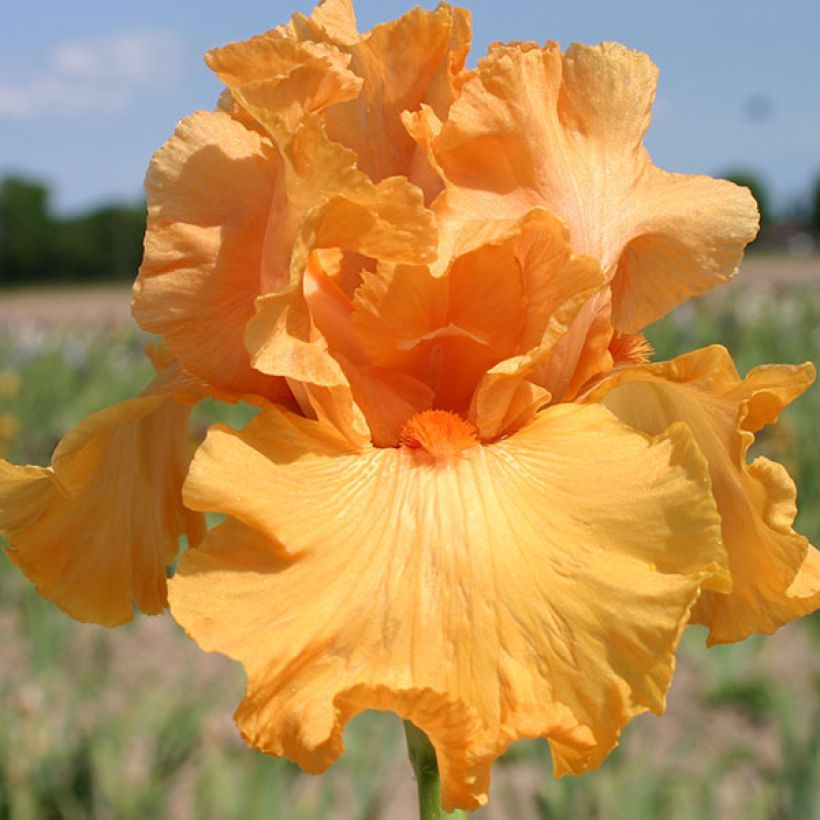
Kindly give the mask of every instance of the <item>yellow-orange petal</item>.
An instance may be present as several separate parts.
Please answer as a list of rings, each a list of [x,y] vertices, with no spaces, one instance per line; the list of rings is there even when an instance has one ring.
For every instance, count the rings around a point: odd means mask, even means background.
[[[313,11],[309,22],[316,26],[329,38],[334,42],[341,44],[352,44],[359,40],[358,30],[352,0],[321,0]],[[305,19],[297,13],[288,28],[294,30],[297,26],[296,21]]]
[[[280,153],[264,136],[221,113],[193,115],[181,124],[176,135],[157,153],[148,176],[149,212],[145,259],[135,289],[134,314],[144,329],[161,334],[183,367],[220,390],[236,395],[253,394],[273,399],[290,397],[285,378],[312,380],[301,371],[321,366],[312,348],[312,323],[302,291],[302,277],[313,247],[338,248],[390,260],[431,258],[436,240],[432,214],[424,208],[421,192],[401,179],[391,179],[375,185],[356,167],[353,152],[328,141],[318,120],[307,118]],[[319,388],[339,384],[333,364],[312,382]]]
[[[614,323],[620,331],[634,333],[685,298],[727,280],[735,272],[745,246],[757,232],[757,212],[750,192],[726,182],[668,174],[654,167],[642,144],[655,91],[657,71],[647,56],[611,42],[595,46],[572,45],[563,55],[554,42],[542,49],[533,43],[493,47],[463,87],[433,145],[436,159],[446,178],[447,212],[455,230],[469,230],[470,223],[517,217],[534,207],[545,207],[568,225],[574,252],[594,256],[614,283]]]
[[[338,45],[353,45],[361,39],[358,29],[352,0],[320,0],[309,17],[297,11],[286,24],[278,28],[296,40],[303,41],[329,42]]]
[[[344,361],[343,366],[350,383],[353,399],[364,415],[372,443],[381,447],[397,446],[400,438],[402,429],[407,420],[416,414],[432,407],[435,393],[425,384],[403,373],[365,365],[357,365]]]
[[[423,152],[408,133],[402,121],[403,112],[416,110],[423,104],[428,105],[440,118],[444,118],[456,94],[456,79],[463,70],[470,42],[470,19],[467,11],[442,4],[432,12],[417,7],[396,20],[377,26],[348,50],[352,56],[350,69],[364,80],[360,96],[328,109],[324,114],[330,138],[351,148],[356,152],[359,167],[375,181],[396,175],[404,176],[424,189],[429,203],[442,188],[441,180],[432,171]]]
[[[527,421],[546,400],[564,398],[574,374],[580,377],[584,368],[564,366],[567,358],[564,352],[579,315],[604,285],[603,275],[597,263],[592,258],[573,255],[564,226],[546,212],[534,210],[520,221],[520,232],[513,245],[515,263],[519,270],[524,299],[521,331],[513,347],[498,352],[509,356],[488,370],[473,394],[469,414],[479,429],[482,439],[493,439]],[[463,287],[456,292],[464,303],[470,303],[469,289]],[[588,341],[583,349],[589,355],[594,349]],[[470,286],[470,272],[462,281]],[[566,381],[555,375],[566,372]]]
[[[323,368],[316,381],[317,359],[311,347],[318,340],[305,292],[304,278],[315,248],[338,249],[389,263],[415,263],[430,260],[435,253],[435,227],[432,213],[424,207],[421,191],[400,178],[387,179],[375,184],[355,167],[356,159],[352,152],[328,140],[320,123],[315,119],[307,119],[283,152],[290,179],[294,180],[292,208],[302,208],[303,219],[289,237],[284,235],[292,229],[286,224],[277,222],[275,211],[271,212],[271,230],[266,238],[270,248],[287,249],[287,254],[275,253],[276,263],[267,258],[262,277],[261,294],[256,300],[255,314],[246,327],[245,340],[255,368],[265,373],[320,384],[339,383],[329,368]]]
[[[352,318],[365,352],[380,366],[400,370],[429,385],[435,394],[435,407],[469,413],[484,439],[501,435],[500,422],[511,414],[506,404],[519,394],[516,379],[541,383],[533,374],[543,364],[590,295],[605,285],[599,268],[593,259],[573,256],[565,228],[551,215],[537,209],[518,221],[509,223],[490,242],[456,258],[439,276],[426,267],[380,267],[374,272],[366,272],[354,296]],[[480,418],[485,411],[494,417]]]
[[[377,26],[366,34],[358,34],[350,2],[326,2],[317,7],[310,18],[298,14],[277,31],[301,44],[326,44],[350,56],[350,72],[362,80],[361,93],[356,97],[325,108],[323,118],[332,139],[354,150],[358,158],[358,166],[375,181],[396,175],[404,176],[422,189],[429,203],[442,188],[441,180],[428,160],[428,150],[419,147],[403,126],[403,116],[424,106],[443,119],[462,82],[471,33],[469,12],[441,3],[433,12],[416,8],[397,19]]]
[[[148,218],[144,260],[134,287],[134,316],[145,331],[160,334],[184,368],[219,389],[234,394],[255,394],[275,399],[286,395],[285,381],[253,370],[244,343],[245,326],[254,313],[254,301],[259,293],[267,224],[271,207],[283,215],[288,212],[281,156],[268,140],[222,113],[199,112],[181,121],[174,136],[154,155],[146,180]]]
[[[209,51],[206,55],[206,62],[231,91],[232,98],[278,136],[284,138],[299,125],[306,114],[320,112],[330,105],[357,97],[361,90],[362,80],[349,70],[350,56],[328,43],[298,42],[281,29],[275,29],[247,40]]]
[[[482,378],[475,390],[467,415],[475,423],[481,440],[491,441],[519,428],[530,421],[540,409],[548,404],[552,397],[550,392],[543,387],[530,381],[532,369],[532,357],[518,356],[503,361],[489,370]]]
[[[611,320],[611,294],[605,289],[595,294],[577,311],[569,328],[559,341],[553,354],[541,370],[539,381],[549,389],[556,401],[570,401],[575,399],[587,383],[612,369],[614,361],[609,348],[614,333]]]
[[[776,420],[781,410],[813,382],[815,367],[785,365],[756,368],[741,380],[727,351],[716,345],[670,361],[622,369],[595,389],[589,399],[602,402],[627,423],[650,434],[678,420],[687,424],[709,464],[715,498],[721,515],[724,541],[729,554],[733,588],[730,594],[704,593],[694,613],[694,621],[710,626],[710,643],[737,642],[756,632],[770,633],[787,622],[814,610],[820,602],[820,588],[811,567],[817,565],[816,550],[792,528],[796,512],[796,488],[783,467],[761,457],[748,465],[746,458],[755,430]]]
[[[445,806],[476,807],[486,799],[490,765],[511,740],[526,736],[549,737],[558,774],[595,767],[616,742],[623,723],[644,709],[662,710],[678,637],[703,583],[724,584],[728,575],[705,464],[682,424],[653,440],[630,431],[603,408],[564,405],[550,408],[510,438],[488,446],[474,445],[444,460],[420,460],[409,448],[354,451],[342,437],[320,424],[276,410],[260,414],[242,433],[215,427],[198,453],[185,488],[186,502],[196,509],[218,510],[236,517],[211,534],[203,548],[185,553],[171,585],[172,613],[204,649],[223,652],[245,664],[249,689],[236,717],[246,740],[266,752],[289,756],[311,772],[326,768],[341,751],[343,726],[350,716],[366,708],[393,709],[428,733],[438,752]]]
[[[787,592],[790,597],[802,599],[810,599],[815,609],[820,605],[820,549],[809,549],[804,560]]]
[[[612,322],[621,332],[635,334],[691,296],[703,294],[715,286],[727,282],[737,273],[745,246],[754,238],[759,227],[756,202],[749,191],[730,182],[707,177],[668,173],[652,166],[647,168],[631,192],[632,202],[621,227],[624,244],[612,282]]]
[[[65,436],[55,451],[51,468],[12,465],[0,460],[0,531],[8,542],[7,555],[35,584],[39,593],[78,620],[113,626],[131,621],[133,605],[148,614],[156,614],[166,607],[166,568],[176,558],[179,536],[184,534],[195,545],[205,532],[203,518],[182,506],[181,487],[191,458],[187,427],[190,408],[167,393],[147,394],[115,405],[88,417]]]

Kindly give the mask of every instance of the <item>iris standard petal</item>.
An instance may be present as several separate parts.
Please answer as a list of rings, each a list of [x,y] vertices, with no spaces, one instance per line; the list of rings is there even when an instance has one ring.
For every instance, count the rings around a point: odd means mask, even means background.
[[[631,333],[665,313],[688,296],[730,279],[738,267],[744,246],[754,237],[758,226],[755,202],[747,190],[723,181],[667,174],[654,167],[642,143],[654,97],[657,71],[647,56],[611,42],[595,46],[573,45],[564,53],[552,42],[542,49],[534,44],[495,45],[466,82],[431,148],[446,180],[447,213],[457,230],[470,229],[470,222],[516,218],[533,207],[544,207],[566,223],[575,252],[595,257],[612,283],[615,294],[614,324],[620,330]]]
[[[272,207],[283,216],[288,213],[282,156],[267,138],[220,112],[200,112],[181,121],[174,136],[155,155],[147,175],[148,219],[144,260],[134,288],[134,316],[144,330],[162,335],[168,346],[185,368],[219,389],[236,394],[255,394],[275,399],[286,395],[285,380],[254,371],[244,344],[245,325],[254,316],[254,302],[259,293],[267,225]]]
[[[351,57],[328,43],[298,42],[281,29],[275,29],[245,41],[235,43],[207,52],[205,61],[230,91],[232,98],[280,139],[297,128],[306,114],[320,112],[329,106],[359,96],[363,81],[348,69]]]
[[[354,150],[358,158],[358,167],[376,181],[395,175],[402,175],[422,189],[429,204],[442,187],[442,180],[428,161],[428,152],[420,147],[403,126],[403,116],[424,106],[443,119],[456,95],[465,74],[464,67],[471,36],[469,12],[441,3],[432,12],[417,7],[397,19],[374,27],[369,33],[357,34],[352,10],[347,3],[329,2],[316,8],[310,18],[298,14],[277,31],[302,43],[321,43],[332,46],[350,58],[349,71],[362,81],[361,93],[350,99],[325,108],[323,118],[332,139]]]

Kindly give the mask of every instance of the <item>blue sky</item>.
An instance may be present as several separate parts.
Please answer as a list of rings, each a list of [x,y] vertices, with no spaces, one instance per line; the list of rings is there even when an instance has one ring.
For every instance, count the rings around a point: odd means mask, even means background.
[[[15,171],[50,181],[56,207],[65,213],[112,199],[137,199],[150,155],[171,133],[177,120],[198,108],[212,108],[220,87],[200,58],[206,49],[246,37],[285,21],[294,10],[310,11],[310,1],[142,0],[137,4],[93,0],[33,0],[5,5],[0,30],[0,173]],[[820,173],[820,4],[812,0],[676,0],[575,0],[561,3],[520,0],[476,0],[466,5],[473,10],[474,37],[473,62],[493,40],[558,40],[561,44],[617,40],[648,52],[661,69],[660,86],[648,145],[656,163],[669,170],[715,174],[735,167],[760,173],[781,209],[803,196]],[[394,0],[359,0],[357,10],[361,30],[399,14],[411,4]]]

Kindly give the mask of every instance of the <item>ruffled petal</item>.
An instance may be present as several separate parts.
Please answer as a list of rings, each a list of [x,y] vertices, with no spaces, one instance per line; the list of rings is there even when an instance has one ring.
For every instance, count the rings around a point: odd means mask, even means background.
[[[231,96],[281,143],[295,130],[307,114],[321,114],[330,139],[355,151],[358,166],[374,183],[399,174],[423,189],[429,203],[441,189],[443,183],[402,123],[402,115],[425,104],[443,118],[456,95],[458,80],[463,71],[470,40],[469,12],[443,5],[431,12],[418,8],[361,36],[356,31],[352,8],[336,3],[320,5],[309,19],[297,13],[288,24],[245,41],[211,51],[205,59],[230,90]]]
[[[757,231],[757,210],[749,191],[725,182],[668,174],[655,169],[642,145],[654,96],[657,71],[647,56],[611,42],[591,47],[575,44],[564,53],[552,42],[543,49],[533,44],[495,46],[464,85],[432,147],[446,180],[447,214],[468,231],[470,222],[516,218],[533,207],[544,207],[568,224],[574,251],[597,258],[609,278],[614,280],[614,323],[620,331],[633,332],[662,315],[685,298],[727,280],[736,271],[744,247]]]
[[[242,433],[215,427],[198,453],[185,489],[186,502],[198,509],[218,510],[236,517],[211,533],[202,548],[185,553],[171,585],[172,612],[201,647],[241,660],[248,674],[248,691],[236,717],[246,740],[264,751],[289,757],[310,771],[321,771],[341,753],[343,727],[350,716],[366,708],[392,709],[425,730],[438,751],[445,807],[473,808],[485,801],[491,762],[511,741],[528,735],[549,737],[558,774],[594,768],[616,742],[622,725],[639,711],[662,711],[679,634],[703,583],[725,589],[728,574],[705,464],[682,424],[653,440],[630,431],[603,408],[562,405],[542,412],[534,422],[500,443],[473,446],[433,464],[408,447],[354,451],[342,437],[322,425],[277,410],[259,415]]]
[[[567,336],[593,295],[601,291],[605,283],[599,266],[592,258],[572,255],[566,230],[555,218],[540,210],[530,212],[520,223],[520,233],[514,244],[514,257],[522,284],[523,300],[520,333],[511,347],[495,347],[503,355],[513,354],[488,370],[473,393],[469,415],[478,428],[482,439],[493,439],[528,421],[546,400],[563,398],[571,380],[568,375],[566,384],[556,373],[570,372],[583,378],[583,368],[576,366],[571,370],[564,367]],[[590,358],[596,349],[587,341],[584,349]],[[459,296],[468,304],[472,301],[467,288]],[[493,314],[493,308],[488,304],[487,317]]]
[[[610,351],[610,345],[614,332],[611,321],[610,294],[606,290],[596,294],[577,311],[569,328],[559,341],[553,354],[541,369],[539,381],[549,389],[555,401],[570,401],[575,399],[587,383],[612,370],[614,361]]]
[[[678,421],[686,422],[708,462],[717,505],[721,515],[724,541],[729,554],[733,588],[730,594],[703,593],[692,620],[710,626],[709,643],[737,642],[756,632],[771,633],[785,623],[814,610],[820,602],[816,550],[792,528],[796,512],[796,488],[783,466],[760,457],[749,465],[745,458],[754,439],[753,432],[776,420],[782,408],[808,388],[814,377],[814,366],[766,366],[752,370],[746,378],[741,380],[727,351],[716,345],[667,362],[622,369],[592,392],[590,400],[602,401],[625,422],[651,435]]]
[[[425,208],[419,190],[400,178],[391,178],[375,184],[355,167],[356,157],[351,151],[328,141],[320,122],[309,118],[282,152],[292,177],[304,219],[293,237],[267,243],[278,248],[289,248],[289,261],[277,256],[277,263],[266,260],[262,293],[256,301],[255,315],[247,326],[245,339],[254,367],[262,372],[310,382],[312,377],[302,373],[304,357],[315,358],[309,347],[317,338],[305,293],[304,278],[314,249],[337,249],[388,263],[416,263],[431,260],[435,252],[435,227],[432,213]],[[272,231],[287,230],[287,225],[272,226]],[[270,216],[275,223],[275,210]]]
[[[254,394],[275,399],[288,395],[284,380],[253,370],[244,343],[245,326],[254,313],[254,301],[258,297],[269,214],[272,208],[284,219],[288,213],[282,158],[270,141],[222,113],[199,112],[181,121],[174,136],[154,155],[146,180],[148,219],[144,259],[134,290],[134,315],[143,330],[161,335],[185,368],[215,387],[234,394]]]
[[[351,44],[356,42],[359,38],[358,30],[352,0],[322,0],[311,14],[311,21],[323,31],[327,37],[340,44]]]
[[[632,206],[628,215],[629,224],[621,227],[626,240],[613,281],[613,323],[622,333],[636,333],[693,295],[703,294],[716,285],[727,282],[737,273],[744,248],[757,233],[758,219],[755,202],[749,191],[724,180],[670,173],[649,166],[631,192]]]
[[[149,218],[145,259],[135,289],[134,313],[144,329],[161,334],[185,368],[219,389],[236,395],[255,394],[274,400],[291,398],[286,379],[305,380],[319,389],[343,384],[336,365],[314,349],[315,333],[301,284],[313,247],[337,248],[377,259],[418,261],[433,257],[435,240],[432,214],[424,208],[421,192],[401,179],[391,179],[375,185],[355,167],[355,157],[349,150],[329,142],[317,120],[307,118],[281,152],[257,132],[219,112],[195,114],[181,124],[175,137],[157,153],[148,176]]]
[[[142,396],[114,405],[87,418],[65,436],[54,453],[52,467],[15,466],[0,460],[0,531],[9,543],[7,554],[36,585],[40,596],[52,601],[76,619],[112,627],[132,620],[132,605],[151,615],[166,608],[166,568],[177,556],[179,535],[186,535],[190,544],[197,544],[204,533],[204,518],[182,506],[181,488],[190,460],[191,446],[186,432],[190,407],[166,392],[147,392]]]
[[[493,241],[454,259],[446,271],[437,276],[426,267],[381,267],[375,272],[365,272],[353,298],[353,318],[363,349],[377,365],[403,372],[427,384],[435,393],[435,407],[467,412],[486,440],[507,432],[504,419],[521,418],[522,400],[534,409],[539,404],[524,397],[544,394],[537,369],[544,364],[582,306],[604,283],[599,267],[592,258],[573,256],[565,229],[551,214],[536,210],[498,232]],[[534,387],[518,386],[527,379]],[[510,401],[519,409],[510,410]]]
[[[428,163],[425,155],[405,129],[401,115],[406,111],[415,111],[424,103],[443,119],[456,95],[457,78],[463,70],[470,43],[470,12],[443,4],[431,12],[417,7],[396,20],[378,26],[349,49],[352,56],[351,70],[364,80],[361,93],[357,98],[328,109],[324,116],[330,138],[352,148],[358,157],[358,166],[375,181],[401,174],[422,188],[429,203],[441,189],[443,184]]]
[[[336,105],[328,105],[323,114],[330,138],[356,151],[359,166],[374,182],[396,175],[404,176],[424,190],[427,203],[442,189],[442,181],[428,160],[428,151],[418,146],[403,124],[404,114],[426,107],[441,118],[445,117],[461,83],[471,35],[469,12],[442,3],[432,12],[417,7],[396,20],[382,24],[365,34],[357,34],[352,10],[347,3],[334,2],[321,4],[309,18],[297,13],[279,32],[301,43],[320,43],[332,46],[349,56],[351,72],[363,81],[360,95]]]
[[[353,399],[364,414],[372,443],[380,447],[390,447],[398,444],[402,429],[409,418],[420,412],[432,408],[435,396],[432,390],[426,384],[405,374],[371,366],[344,363],[344,368],[350,384]]]
[[[808,603],[812,606],[812,610],[816,610],[820,605],[820,549],[809,549],[804,560],[787,592],[790,597],[801,599],[809,599]]]
[[[297,42],[281,29],[275,29],[247,40],[209,51],[205,58],[208,65],[227,86],[235,100],[279,136],[284,136],[298,126],[306,114],[320,112],[331,105],[357,97],[361,90],[362,80],[349,70],[350,56],[328,43]]]

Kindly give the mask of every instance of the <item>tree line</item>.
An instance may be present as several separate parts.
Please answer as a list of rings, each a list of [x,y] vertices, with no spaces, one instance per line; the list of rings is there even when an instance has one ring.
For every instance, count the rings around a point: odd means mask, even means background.
[[[42,283],[96,282],[133,279],[142,259],[142,242],[146,221],[144,205],[108,204],[75,216],[60,217],[53,214],[50,207],[50,191],[42,182],[9,175],[0,182],[0,287]]]
[[[142,258],[142,242],[145,229],[145,203],[133,205],[114,203],[105,205],[76,216],[59,217],[51,212],[49,187],[42,182],[15,176],[7,176],[0,183],[0,287],[42,283],[129,281],[134,278]],[[806,232],[820,242],[820,178],[815,182],[807,207],[787,218],[778,219],[770,211],[767,190],[759,177],[750,173],[728,173],[725,177],[749,187],[758,201],[762,218],[761,244],[777,243],[785,233],[777,227]]]

